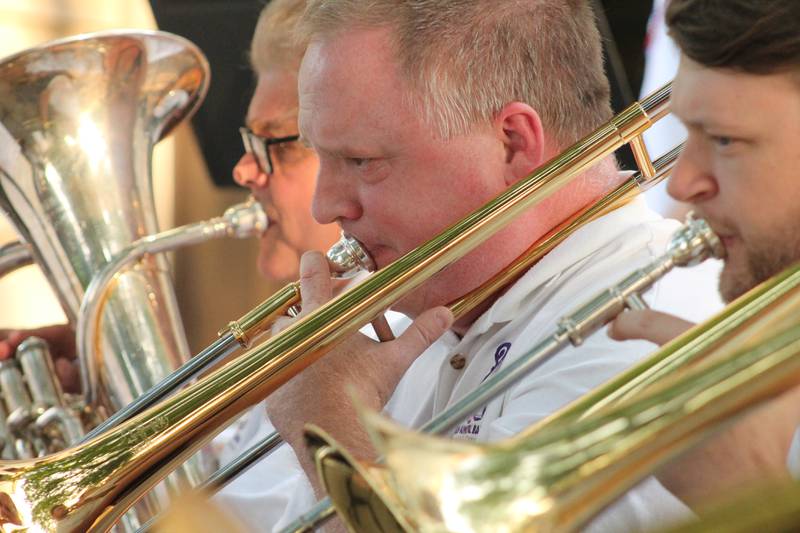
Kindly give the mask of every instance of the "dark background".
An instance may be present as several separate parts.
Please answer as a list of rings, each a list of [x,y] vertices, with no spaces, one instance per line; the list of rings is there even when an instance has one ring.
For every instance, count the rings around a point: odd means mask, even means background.
[[[266,4],[266,0],[150,0],[151,5],[159,28],[184,36],[199,46],[207,56],[211,66],[212,78],[208,96],[193,120],[193,125],[212,178],[217,185],[232,185],[231,170],[243,152],[238,127],[243,123],[249,99],[254,88],[254,78],[250,71],[247,53],[260,9]],[[652,0],[589,0],[597,7],[599,25],[605,37],[606,68],[612,83],[612,103],[615,111],[619,111],[633,100],[638,94],[643,72],[643,45],[647,21],[652,5]],[[620,157],[623,167],[632,169],[630,154],[622,153]]]

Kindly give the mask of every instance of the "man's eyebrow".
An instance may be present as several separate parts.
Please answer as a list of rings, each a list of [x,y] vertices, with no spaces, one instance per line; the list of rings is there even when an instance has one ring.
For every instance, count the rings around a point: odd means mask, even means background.
[[[296,132],[297,116],[297,110],[293,109],[282,116],[274,119],[263,120],[257,119],[247,119],[246,124],[250,129],[259,134],[268,133],[283,133],[292,134]]]

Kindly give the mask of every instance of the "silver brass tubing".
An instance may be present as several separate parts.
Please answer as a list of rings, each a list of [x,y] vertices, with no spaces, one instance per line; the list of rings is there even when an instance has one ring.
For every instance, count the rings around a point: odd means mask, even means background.
[[[16,361],[12,359],[0,362],[0,391],[8,411],[7,422],[9,431],[11,436],[13,452],[16,458],[31,458],[36,456],[40,450],[30,442],[28,430],[34,418],[31,400],[24,383],[23,378]]]
[[[112,415],[86,434],[81,443],[86,442],[106,431],[130,419],[161,400],[191,380],[214,363],[222,360],[239,349],[240,345],[236,337],[231,333],[227,333],[218,339],[200,353],[191,358],[168,376]]]
[[[227,237],[232,238],[247,238],[260,235],[267,229],[268,220],[260,204],[251,197],[246,202],[229,207],[222,216],[205,221],[183,226],[141,238],[122,250],[93,277],[85,292],[79,311],[76,329],[77,337],[76,341],[83,392],[89,405],[96,400],[97,374],[97,357],[96,348],[99,344],[98,332],[100,328],[101,313],[106,301],[105,295],[112,279],[122,268],[148,254],[155,254],[194,244],[202,243],[212,239]]]
[[[152,188],[152,147],[196,111],[208,88],[208,64],[199,49],[185,39],[162,32],[126,30],[84,35],[47,43],[0,60],[0,190],[0,207],[23,242],[29,244],[37,263],[56,294],[70,323],[75,327],[85,289],[106,264],[137,240],[159,233]],[[96,413],[113,412],[162,379],[190,356],[165,257],[145,257],[135,268],[120,273],[103,315],[102,342],[102,405],[86,406]],[[203,468],[186,465],[175,479],[199,483],[208,476]],[[52,413],[41,423],[58,423],[59,413]],[[55,424],[45,434],[55,433]]]
[[[291,283],[238,320],[232,322],[221,331],[217,340],[201,352],[188,360],[165,378],[118,411],[88,433],[82,442],[90,439],[124,422],[165,398],[170,394],[196,377],[214,364],[221,361],[241,347],[249,347],[254,339],[254,332],[259,335],[265,324],[276,313],[282,313],[284,304],[291,305],[290,301],[299,296],[299,283]],[[333,278],[338,279],[349,279],[364,271],[369,272],[375,270],[375,263],[356,240],[343,233],[340,238],[326,254]],[[392,331],[386,322],[388,334],[384,332],[383,342]],[[374,322],[379,323],[381,318],[386,321],[382,315]],[[276,300],[276,294],[279,305],[272,305]],[[86,335],[93,334],[91,330]]]
[[[238,476],[246,471],[263,457],[273,451],[276,447],[282,443],[281,437],[275,432],[260,440],[235,459],[228,464],[221,468],[206,480],[198,489],[214,493],[220,490]]]
[[[4,276],[9,273],[20,268],[34,263],[33,256],[28,245],[21,242],[12,242],[0,247],[0,277]]]
[[[29,337],[18,346],[16,353],[16,357],[20,364],[33,402],[33,411],[36,417],[34,427],[40,434],[44,434],[52,426],[57,426],[59,436],[67,446],[74,445],[83,436],[83,425],[79,416],[64,400],[64,395],[61,389],[49,349],[45,341],[36,337]],[[46,438],[46,444],[50,446],[50,439]]]
[[[646,307],[641,295],[675,266],[693,266],[711,257],[724,258],[724,249],[718,238],[703,220],[690,220],[673,239],[667,253],[648,265],[635,271],[617,284],[599,293],[589,301],[560,320],[554,333],[484,382],[477,388],[421,427],[422,433],[443,434],[485,403],[506,390],[569,344],[579,346],[589,336],[603,327],[626,309],[641,309]]]
[[[14,443],[7,423],[8,416],[5,407],[1,401],[0,404],[0,456],[3,459],[12,459],[17,458],[13,452]]]
[[[23,373],[27,378],[27,384],[35,407],[45,408],[52,406],[59,406],[63,404],[63,396],[60,386],[57,381],[54,367],[47,344],[41,339],[37,337],[30,337],[20,344],[16,352],[16,357],[22,368]]]

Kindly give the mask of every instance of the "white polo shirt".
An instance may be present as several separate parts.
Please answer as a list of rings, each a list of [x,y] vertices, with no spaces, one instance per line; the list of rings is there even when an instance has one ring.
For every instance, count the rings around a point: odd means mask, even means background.
[[[476,320],[462,338],[449,331],[417,360],[403,377],[384,411],[403,424],[416,428],[473,389],[490,374],[552,333],[559,318],[635,269],[661,256],[679,223],[661,218],[638,199],[578,230],[531,269]],[[578,348],[568,347],[463,422],[455,431],[455,437],[483,441],[494,441],[510,437],[616,375],[655,350],[655,345],[642,341],[614,342],[600,331]],[[283,446],[217,494],[216,501],[242,519],[254,531],[270,531],[284,526],[315,503],[312,489],[289,446]],[[723,307],[717,292],[718,262],[708,262],[696,268],[674,270],[644,296],[652,307],[697,323]],[[654,526],[663,527],[666,521],[685,518],[690,512],[653,478],[649,478],[594,519],[587,530],[615,532],[638,531]],[[271,429],[264,416],[248,422],[252,425],[239,450],[243,450]],[[458,354],[466,363],[458,369],[449,361]]]

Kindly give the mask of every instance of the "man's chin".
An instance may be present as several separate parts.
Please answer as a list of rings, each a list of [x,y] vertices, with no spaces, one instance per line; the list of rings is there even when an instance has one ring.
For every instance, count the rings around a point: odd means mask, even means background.
[[[747,292],[759,284],[764,280],[759,279],[747,268],[733,268],[727,263],[720,274],[719,283],[719,292],[724,302],[729,303]]]

